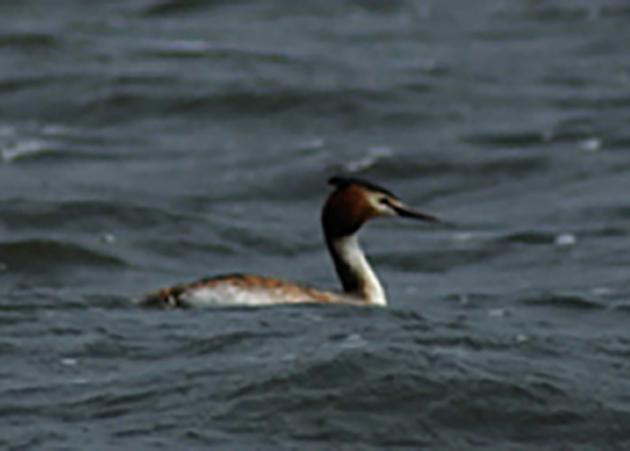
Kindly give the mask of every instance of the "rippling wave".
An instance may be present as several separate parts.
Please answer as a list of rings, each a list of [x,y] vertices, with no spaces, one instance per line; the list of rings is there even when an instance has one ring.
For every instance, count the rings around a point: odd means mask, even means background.
[[[114,256],[94,251],[72,243],[67,243],[45,240],[27,240],[16,242],[0,242],[0,261],[3,265],[4,270],[25,272],[30,271],[36,272],[45,269],[56,270],[68,266],[80,266],[84,265],[103,266],[125,266],[124,261]]]
[[[124,2],[1,2],[0,6],[0,365],[0,449],[256,449],[368,449],[630,450],[627,320],[630,309],[629,260],[630,106],[627,54],[629,6],[615,1],[494,2],[312,1],[135,0]],[[320,207],[329,189],[325,180],[338,173],[367,178],[388,187],[404,201],[436,214],[442,222],[429,225],[402,220],[370,223],[360,239],[388,293],[389,308],[357,308],[346,306],[289,306],[178,311],[146,311],[132,302],[144,292],[173,283],[235,271],[276,276],[330,289],[339,286],[321,236]]]

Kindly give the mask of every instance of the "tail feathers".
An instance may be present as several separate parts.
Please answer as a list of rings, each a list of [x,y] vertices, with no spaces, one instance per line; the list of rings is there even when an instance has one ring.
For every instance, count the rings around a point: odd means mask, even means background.
[[[188,304],[181,299],[181,294],[185,292],[185,288],[182,286],[176,285],[178,286],[167,287],[147,294],[138,300],[137,304],[144,307],[164,309],[181,308],[185,308],[189,307]]]

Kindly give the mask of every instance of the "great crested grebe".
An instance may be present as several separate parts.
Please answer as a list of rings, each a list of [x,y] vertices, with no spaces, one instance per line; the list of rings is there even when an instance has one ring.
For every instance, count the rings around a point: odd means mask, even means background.
[[[290,303],[342,303],[385,306],[387,302],[383,288],[367,260],[358,242],[358,231],[365,222],[371,218],[400,216],[427,221],[437,221],[436,217],[420,210],[405,206],[396,196],[386,189],[362,179],[336,176],[328,180],[335,188],[323,206],[321,218],[326,243],[344,292],[337,292],[317,289],[279,279],[254,275],[238,274],[222,275],[164,288],[146,295],[139,303],[146,306],[168,308],[199,306],[257,306]]]

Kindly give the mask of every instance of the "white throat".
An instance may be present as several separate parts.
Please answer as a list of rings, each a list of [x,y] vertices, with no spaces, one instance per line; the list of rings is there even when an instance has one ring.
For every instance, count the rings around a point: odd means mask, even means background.
[[[328,243],[330,248],[338,275],[344,285],[344,289],[348,292],[348,285],[356,286],[349,293],[358,295],[365,300],[367,304],[386,306],[387,302],[384,291],[377,277],[366,258],[360,246],[357,233],[349,236],[332,239]]]

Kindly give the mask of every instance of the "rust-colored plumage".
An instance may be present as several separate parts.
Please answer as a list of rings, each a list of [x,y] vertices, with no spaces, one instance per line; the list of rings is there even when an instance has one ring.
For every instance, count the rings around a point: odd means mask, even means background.
[[[191,283],[179,284],[150,293],[140,300],[141,305],[166,308],[184,308],[196,305],[262,305],[311,302],[322,303],[345,303],[371,305],[386,305],[386,298],[382,288],[359,246],[356,234],[367,220],[380,216],[402,216],[435,222],[435,217],[416,209],[407,208],[389,191],[377,185],[360,179],[343,177],[333,177],[328,181],[337,188],[329,196],[322,210],[322,224],[327,245],[343,288],[343,292],[322,290],[274,278],[244,274],[230,274],[202,279]]]
[[[371,218],[380,215],[373,204],[368,201],[366,188],[358,185],[349,185],[347,188],[335,191],[329,197],[322,211],[322,221],[324,229],[330,236],[346,236],[356,233],[365,222]]]

